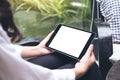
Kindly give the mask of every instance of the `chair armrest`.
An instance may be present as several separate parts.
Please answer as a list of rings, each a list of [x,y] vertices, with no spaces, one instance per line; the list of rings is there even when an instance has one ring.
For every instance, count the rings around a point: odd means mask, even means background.
[[[39,44],[39,43],[44,39],[40,38],[28,37],[30,38],[25,38],[20,41],[17,43],[16,44],[24,46],[35,46]]]
[[[108,72],[112,65],[112,64],[109,60],[109,58],[113,53],[112,36],[111,31],[109,25],[105,22],[100,22],[96,24],[94,24],[94,28],[95,28],[93,32],[95,32],[97,35],[93,42],[94,46],[95,46],[94,51],[95,55],[97,55],[98,60],[100,69],[104,80]]]

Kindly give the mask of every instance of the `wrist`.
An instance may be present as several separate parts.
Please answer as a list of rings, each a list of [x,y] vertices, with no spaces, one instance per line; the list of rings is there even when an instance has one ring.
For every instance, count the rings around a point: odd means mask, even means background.
[[[73,70],[75,74],[76,78],[77,79],[84,75],[85,74],[81,71],[75,68]]]
[[[37,47],[38,46],[31,46],[33,47],[29,46],[26,46],[22,47],[22,54],[21,54],[23,58],[25,58],[37,56],[39,55],[39,51]]]
[[[88,71],[89,67],[87,66],[81,65],[81,66],[73,68],[73,70],[75,73],[76,79],[81,77]]]

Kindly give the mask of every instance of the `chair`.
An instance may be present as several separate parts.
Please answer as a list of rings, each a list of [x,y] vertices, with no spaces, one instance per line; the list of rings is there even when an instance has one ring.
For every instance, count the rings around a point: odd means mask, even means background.
[[[94,52],[97,58],[99,67],[102,74],[103,79],[105,79],[106,76],[108,72],[112,65],[112,64],[109,59],[109,58],[113,53],[112,39],[111,32],[109,26],[110,25],[105,24],[107,23],[102,22],[101,23],[94,25],[94,29],[95,27],[97,31],[96,33],[98,34],[97,38],[96,36],[93,42],[95,49],[94,47]],[[95,32],[94,30],[93,32]]]
[[[104,18],[101,14],[99,8],[99,4],[94,0],[93,0],[93,4],[91,5],[93,5],[92,10],[93,11],[92,16],[93,20],[92,18],[93,21],[91,27],[91,31],[96,33],[96,36],[93,42],[94,46],[94,52],[98,62],[99,68],[100,68],[103,79],[104,80],[105,80],[107,74],[112,65],[112,64],[109,59],[109,58],[113,53],[112,37],[111,31],[109,25],[109,24],[104,21]]]

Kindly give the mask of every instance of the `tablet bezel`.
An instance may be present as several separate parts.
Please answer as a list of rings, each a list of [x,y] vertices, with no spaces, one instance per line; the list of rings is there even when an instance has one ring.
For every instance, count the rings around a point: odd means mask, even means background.
[[[50,49],[52,49],[56,51],[61,53],[62,54],[72,58],[76,60],[77,60],[81,59],[83,55],[84,55],[87,50],[89,46],[92,42],[95,36],[95,33],[87,31],[77,28],[69,26],[63,24],[59,24],[55,29],[53,33],[50,38],[46,44],[46,47]],[[88,40],[83,49],[79,56],[80,57],[76,57],[67,53],[61,51],[50,47],[49,46],[52,41],[57,33],[61,27],[62,26],[67,27],[79,30],[84,31],[90,33],[91,33],[91,35]]]

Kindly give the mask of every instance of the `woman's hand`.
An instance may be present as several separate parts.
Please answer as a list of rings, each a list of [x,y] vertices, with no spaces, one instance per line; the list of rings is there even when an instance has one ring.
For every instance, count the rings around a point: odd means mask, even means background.
[[[78,78],[84,75],[95,61],[96,60],[94,55],[93,52],[93,45],[90,45],[86,53],[81,59],[80,61],[76,63],[75,68],[73,69],[75,73],[76,77],[77,78]]]
[[[54,51],[47,48],[46,47],[45,45],[51,36],[53,32],[49,33],[48,35],[39,45],[35,46],[22,46],[22,51],[21,56],[24,58],[32,57],[37,56],[48,54],[55,52]]]
[[[46,47],[45,45],[50,38],[53,32],[52,30],[52,32],[48,34],[48,35],[37,47],[41,56],[42,55],[53,53],[54,51],[47,48]]]

